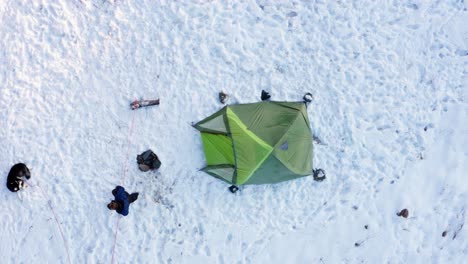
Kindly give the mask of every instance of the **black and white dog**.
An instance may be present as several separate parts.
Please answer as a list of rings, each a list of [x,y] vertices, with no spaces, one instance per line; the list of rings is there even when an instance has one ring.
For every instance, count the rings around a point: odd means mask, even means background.
[[[22,163],[18,163],[13,166],[10,171],[8,175],[7,184],[6,184],[8,189],[12,192],[16,192],[24,188],[25,187],[24,180],[25,179],[30,179],[31,175],[29,170],[26,165]]]

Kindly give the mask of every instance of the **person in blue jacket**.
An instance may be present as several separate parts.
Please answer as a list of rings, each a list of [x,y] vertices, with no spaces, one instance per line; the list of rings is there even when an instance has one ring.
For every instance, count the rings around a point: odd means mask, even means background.
[[[112,191],[113,196],[114,195],[115,199],[113,200],[107,205],[108,209],[118,211],[116,212],[125,216],[128,215],[129,211],[129,207],[130,203],[132,203],[136,200],[137,200],[139,193],[136,193],[128,194],[123,187],[119,186],[115,186],[117,187]]]

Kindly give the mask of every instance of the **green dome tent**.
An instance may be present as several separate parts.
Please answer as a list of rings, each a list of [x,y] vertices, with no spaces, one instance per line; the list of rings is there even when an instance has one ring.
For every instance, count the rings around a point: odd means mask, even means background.
[[[207,162],[207,166],[201,170],[215,177],[235,185],[274,183],[311,175],[313,169],[312,165],[313,153],[312,137],[305,102],[280,102],[264,101],[256,103],[232,105],[227,106],[212,115],[193,125],[197,129],[201,132],[202,141]]]

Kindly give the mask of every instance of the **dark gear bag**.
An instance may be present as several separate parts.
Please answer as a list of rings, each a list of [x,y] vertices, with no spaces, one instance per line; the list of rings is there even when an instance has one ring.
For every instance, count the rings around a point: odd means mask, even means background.
[[[161,163],[157,155],[151,150],[148,150],[139,155],[137,155],[137,162],[139,165],[139,169],[143,171],[153,170],[156,169],[160,168],[161,164]]]

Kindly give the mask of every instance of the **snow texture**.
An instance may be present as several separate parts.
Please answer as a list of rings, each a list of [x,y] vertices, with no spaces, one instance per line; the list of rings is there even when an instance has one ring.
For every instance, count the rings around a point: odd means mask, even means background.
[[[466,224],[468,205],[468,103],[468,2],[461,0],[348,1],[254,0],[230,1],[189,0],[131,1],[124,0],[34,1],[0,1],[0,141],[1,147],[0,172],[5,181],[12,164],[25,162],[33,174],[27,189],[15,194],[1,187],[0,234],[1,263],[387,263],[465,263],[468,258],[468,233]],[[229,192],[228,185],[200,171],[205,161],[199,133],[190,125],[221,108],[218,98],[220,90],[229,94],[228,104],[259,102],[261,90],[267,90],[277,101],[299,101],[306,92],[312,92],[315,98],[308,111],[315,140],[314,165],[327,171],[327,179],[319,183],[309,177],[273,185],[244,186],[234,195]],[[123,185],[128,192],[140,192],[140,198],[130,206],[130,214],[123,218],[106,208],[115,185]],[[157,172],[142,173],[137,168],[136,155],[150,148],[156,152],[163,165]],[[141,98],[162,100],[160,105],[131,111],[128,103]],[[407,219],[395,214],[406,207],[410,213]]]

